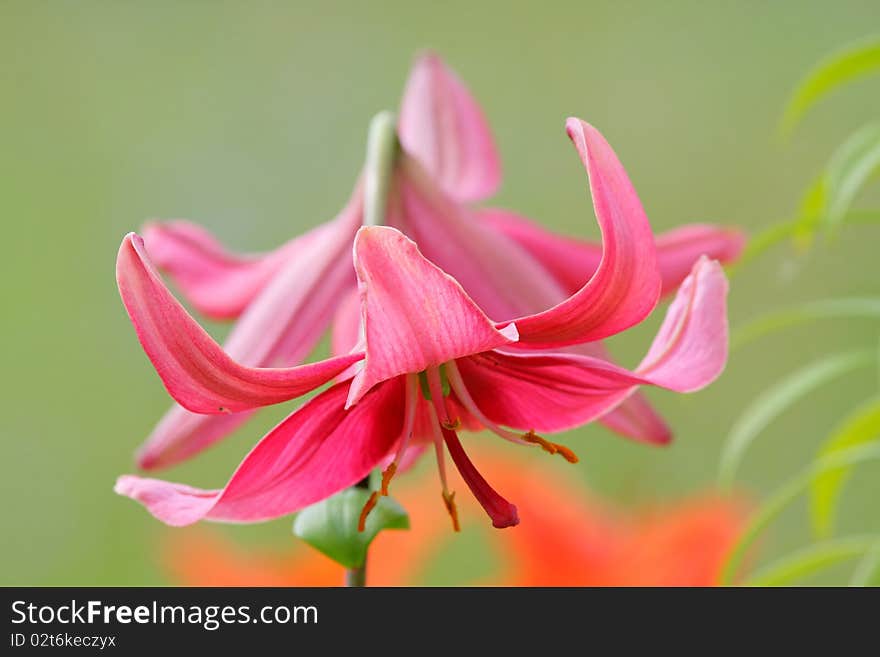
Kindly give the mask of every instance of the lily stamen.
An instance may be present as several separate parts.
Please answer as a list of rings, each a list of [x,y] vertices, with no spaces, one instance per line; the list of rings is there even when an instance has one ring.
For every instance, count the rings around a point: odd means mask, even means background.
[[[471,396],[454,361],[450,361],[445,364],[445,370],[451,387],[461,405],[488,430],[504,439],[517,444],[523,445],[527,442],[521,436],[514,432],[506,430],[496,424],[483,414]]]
[[[454,500],[455,492],[442,491],[442,498],[453,524],[453,528],[455,532],[460,532],[460,525],[456,505]]]
[[[440,427],[440,422],[433,404],[428,404],[428,412],[431,426],[439,477],[441,484],[441,491],[445,506],[452,520],[454,532],[460,531],[460,527],[458,521],[457,510],[454,503],[454,492],[449,492],[443,448],[443,439]]]
[[[369,514],[378,502],[379,492],[373,491],[364,506],[361,512],[358,523],[358,532],[364,532],[367,518]]]
[[[523,439],[528,442],[539,445],[545,451],[551,454],[559,454],[566,460],[571,463],[576,463],[580,460],[575,453],[569,448],[563,445],[549,441],[538,435],[532,430],[523,435]]]
[[[381,495],[388,496],[388,489],[391,480],[396,472],[409,444],[413,431],[418,403],[418,379],[417,375],[409,374],[406,378],[405,417],[400,446],[394,459],[382,472]]]
[[[382,471],[381,478],[381,483],[380,494],[383,496],[388,496],[388,487],[397,469],[397,462],[392,462],[386,469]]]
[[[538,435],[532,430],[524,434],[518,435],[497,425],[487,418],[478,407],[470,394],[454,361],[445,364],[445,370],[452,389],[455,393],[458,400],[465,408],[469,412],[488,429],[497,435],[510,441],[522,444],[527,443],[539,445],[543,450],[551,454],[559,454],[570,463],[576,463],[580,460],[571,449],[563,445],[549,441]]]

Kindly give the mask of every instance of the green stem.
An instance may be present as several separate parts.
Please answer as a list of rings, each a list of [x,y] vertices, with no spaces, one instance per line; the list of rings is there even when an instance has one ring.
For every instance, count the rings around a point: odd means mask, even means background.
[[[396,119],[393,113],[385,111],[376,115],[372,120],[369,128],[365,169],[364,192],[364,209],[363,226],[377,226],[385,224],[385,218],[392,175],[399,148],[396,127]]]
[[[392,112],[384,111],[376,115],[371,121],[368,134],[364,179],[364,199],[363,226],[380,226],[385,224],[387,206],[393,172],[399,148],[399,143],[396,130],[396,117]],[[345,587],[366,587],[367,556],[360,567],[346,569]],[[371,477],[367,476],[353,487],[369,490]]]
[[[365,555],[363,564],[358,567],[350,568],[346,569],[345,582],[346,587],[366,587],[367,559]],[[370,477],[369,475],[352,487],[369,490],[370,486]]]

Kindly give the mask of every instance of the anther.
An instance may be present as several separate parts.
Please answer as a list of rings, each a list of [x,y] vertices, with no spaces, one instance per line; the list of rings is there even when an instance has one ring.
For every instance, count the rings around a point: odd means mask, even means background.
[[[449,492],[443,491],[442,496],[444,503],[452,521],[454,532],[461,532],[457,511],[457,508],[454,502],[455,492]]]
[[[456,431],[460,430],[462,426],[462,422],[459,416],[453,420],[449,421],[442,421],[441,426],[445,429],[452,431]]]
[[[378,492],[373,491],[364,506],[359,517],[358,528],[358,532],[364,532],[367,518],[369,514],[378,502]]]
[[[397,464],[393,461],[382,473],[381,477],[382,477],[380,492],[382,496],[388,496],[388,488],[391,480],[395,474],[397,469]]]
[[[570,449],[560,444],[549,441],[538,435],[532,429],[523,435],[523,439],[528,442],[539,445],[545,451],[551,454],[559,454],[566,460],[571,463],[577,463],[579,460],[576,454]]]

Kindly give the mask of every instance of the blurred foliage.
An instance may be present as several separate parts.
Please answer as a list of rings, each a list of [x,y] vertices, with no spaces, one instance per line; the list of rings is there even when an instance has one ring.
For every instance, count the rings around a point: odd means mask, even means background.
[[[2,492],[5,533],[0,549],[3,584],[149,584],[167,582],[153,548],[169,531],[132,502],[111,493],[116,475],[132,470],[131,453],[170,403],[138,344],[116,292],[112,266],[121,237],[150,217],[183,217],[203,223],[237,249],[263,250],[335,214],[347,198],[363,159],[368,118],[397,104],[412,54],[424,47],[436,48],[458,70],[483,104],[502,150],[506,179],[496,202],[570,234],[596,236],[583,173],[562,131],[565,116],[579,115],[598,126],[618,151],[658,232],[690,220],[739,224],[757,236],[780,227],[772,218],[794,218],[791,204],[853,128],[875,119],[877,88],[869,78],[810,108],[795,140],[783,147],[775,138],[774,122],[794,80],[826,53],[863,37],[877,16],[876,1],[769,3],[575,1],[517,5],[497,0],[432,4],[401,2],[194,3],[8,0],[0,5],[0,75],[5,93],[1,107],[0,194],[5,232],[2,289],[6,312],[3,330]],[[648,392],[676,431],[676,443],[661,450],[621,439],[594,425],[563,437],[584,456],[577,470],[599,495],[635,505],[711,487],[726,431],[757,391],[816,358],[875,344],[876,322],[844,320],[798,324],[735,351],[724,377],[705,391],[689,396]],[[847,223],[832,242],[806,251],[786,236],[738,270],[731,284],[732,325],[817,299],[875,298],[877,225]],[[876,374],[862,367],[780,414],[751,447],[736,484],[758,500],[804,462],[856,403],[873,395]],[[268,411],[198,460],[171,469],[168,478],[207,487],[220,486],[255,439],[291,409],[286,405]],[[842,537],[880,533],[876,502],[877,463],[855,469],[834,524]],[[421,582],[454,584],[473,580],[493,565],[485,556],[485,527],[468,527]],[[778,519],[759,545],[767,564],[803,545],[811,530],[806,508],[793,507]],[[290,543],[289,519],[251,527],[223,527],[238,542]],[[610,345],[624,363],[637,363],[659,322],[659,316]],[[847,582],[852,574],[833,567],[806,581]],[[878,206],[877,192],[865,188],[853,205]]]
[[[874,38],[847,47],[826,57],[811,70],[793,93],[782,119],[782,131],[787,134],[791,132],[809,109],[817,102],[840,86],[868,75],[880,73],[880,38]]]
[[[723,583],[735,582],[746,550],[775,518],[806,489],[810,494],[810,516],[814,535],[824,539],[832,534],[844,486],[856,465],[880,457],[876,443],[880,443],[880,404],[874,400],[848,415],[822,445],[814,462],[806,471],[784,484],[761,505],[739,543],[732,550],[721,576]],[[751,248],[751,258],[790,236],[803,251],[812,245],[816,235],[833,236],[848,216],[853,202],[880,166],[880,124],[869,123],[844,141],[834,152],[828,164],[803,196],[799,218],[767,228]],[[746,450],[777,416],[802,400],[809,392],[860,367],[880,365],[880,354],[874,345],[872,349],[825,356],[810,363],[765,390],[745,409],[733,426],[722,451],[719,480],[723,487],[731,487]],[[880,535],[829,539],[782,557],[749,580],[750,585],[790,585],[839,563],[863,556],[849,582],[854,585],[871,584],[880,565]],[[795,92],[783,118],[785,129],[791,129],[808,107],[837,86],[864,75],[880,71],[880,41],[850,47],[820,63]],[[735,333],[734,346],[801,323],[833,318],[872,317],[876,314],[880,298],[842,298],[817,301],[757,318]],[[870,210],[860,214],[874,220],[880,211]]]

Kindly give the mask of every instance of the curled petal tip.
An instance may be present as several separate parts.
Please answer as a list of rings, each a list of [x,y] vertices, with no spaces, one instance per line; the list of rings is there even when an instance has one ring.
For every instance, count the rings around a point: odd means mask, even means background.
[[[113,489],[115,493],[124,496],[129,496],[133,489],[134,477],[131,475],[122,475],[117,478]]]
[[[516,319],[522,341],[535,347],[548,348],[596,341],[620,332],[642,321],[654,308],[660,296],[661,281],[654,238],[650,224],[636,192],[620,160],[600,132],[582,120],[571,118],[566,121],[566,129],[586,171],[596,216],[602,236],[602,255],[597,268],[587,282],[573,294],[555,306],[540,313]]]
[[[213,414],[241,411],[292,399],[325,383],[362,357],[357,355],[344,356],[302,366],[285,368],[258,368],[248,367],[232,359],[194,320],[167,288],[147,255],[140,237],[131,232],[123,241],[117,261],[117,282],[122,299],[142,345],[169,393],[184,407],[196,413]]]
[[[137,467],[142,470],[147,470],[156,469],[161,463],[161,457],[151,450],[143,449],[139,449],[135,454],[135,463]]]
[[[512,342],[517,342],[519,339],[519,332],[514,322],[511,322],[505,326],[498,328],[499,333],[501,334]]]
[[[445,64],[442,58],[436,50],[429,48],[424,48],[417,52],[414,59],[415,65],[422,65],[420,64],[432,65]]]

